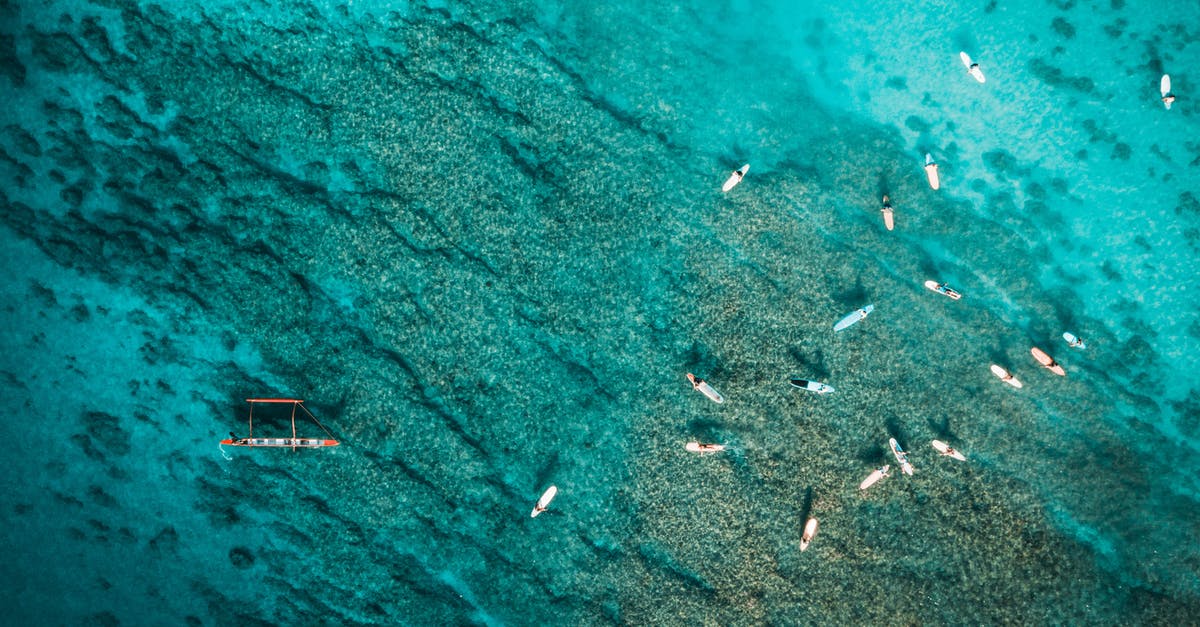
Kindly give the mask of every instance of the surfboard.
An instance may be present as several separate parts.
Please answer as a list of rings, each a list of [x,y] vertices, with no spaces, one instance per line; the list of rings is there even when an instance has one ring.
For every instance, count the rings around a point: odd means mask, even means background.
[[[998,377],[1015,388],[1020,388],[1024,385],[1018,380],[1008,371],[998,365],[992,364],[991,367],[991,371]]]
[[[800,379],[790,379],[789,381],[792,386],[822,394],[831,393],[835,391],[833,387],[819,382]]]
[[[890,465],[884,465],[884,466],[874,471],[864,480],[860,484],[859,489],[864,490],[873,485],[883,478],[887,476],[890,469]]]
[[[949,446],[946,442],[934,439],[931,443],[933,447],[943,456],[948,456],[961,461],[965,461],[966,459],[965,455]]]
[[[937,164],[932,158],[931,154],[927,153],[925,163],[925,169],[930,186],[934,190],[938,190],[940,186],[940,181]]]
[[[750,164],[745,164],[739,169],[734,171],[724,183],[722,187],[722,192],[727,192],[740,183],[748,171]]]
[[[817,519],[810,517],[807,522],[800,542],[800,550],[805,551],[815,536],[817,531],[818,523]]]
[[[1168,100],[1171,90],[1171,83],[1169,74],[1164,74],[1160,81],[1160,92],[1164,105],[1167,110],[1170,110],[1173,98]]]
[[[1064,377],[1066,373],[1062,366],[1056,362],[1053,358],[1037,347],[1031,348],[1031,353],[1038,362],[1045,367],[1056,374]]]
[[[1081,339],[1069,332],[1064,332],[1062,336],[1064,340],[1066,340],[1071,347],[1082,349],[1086,349],[1086,343]]]
[[[890,204],[888,196],[884,194],[883,199],[882,212],[884,220],[885,226],[891,232],[894,228],[894,222],[893,209]]]
[[[692,373],[687,373],[687,378],[696,390],[715,402],[720,403],[724,402],[723,396],[704,380],[694,376]]]
[[[720,444],[705,444],[697,442],[689,442],[685,445],[686,451],[697,453],[703,453],[720,452],[725,450],[727,446]]]
[[[912,465],[908,460],[907,456],[894,437],[889,440],[889,445],[895,457],[900,465],[903,473],[908,475],[912,475],[914,470]]]
[[[531,514],[531,518],[536,517],[546,510],[551,501],[554,499],[557,493],[557,486],[552,485],[542,494]]]
[[[958,300],[963,297],[960,293],[944,284],[939,284],[932,280],[927,280],[924,284],[928,289],[944,295],[954,300]]]
[[[843,330],[855,324],[868,316],[872,312],[874,308],[873,304],[869,304],[864,307],[846,315],[834,325],[835,332]]]
[[[964,51],[960,53],[960,58],[965,66],[967,67],[969,74],[973,77],[980,83],[985,83],[985,78],[981,70],[978,65],[973,63],[969,55]]]

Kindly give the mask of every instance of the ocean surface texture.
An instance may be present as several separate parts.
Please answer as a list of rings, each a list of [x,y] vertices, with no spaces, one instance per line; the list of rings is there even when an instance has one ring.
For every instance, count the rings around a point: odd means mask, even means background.
[[[1189,625],[1200,617],[1200,29],[1200,3],[1191,0],[647,1],[1,0],[0,312],[4,625],[608,625]],[[298,434],[337,437],[340,447],[317,450],[218,447],[227,434],[248,435],[248,397],[305,398]],[[255,436],[291,437],[287,407],[255,406]],[[819,395],[788,385],[789,377],[829,383],[837,391]],[[725,395],[720,405],[691,389],[691,372]],[[833,323],[869,303],[874,313],[840,333]],[[888,439],[905,448],[916,472],[902,475]],[[801,553],[799,538],[809,516],[821,521],[814,541]],[[1169,73],[1177,100],[1168,111],[1160,99],[1160,77]],[[537,519],[529,511],[551,484],[559,495]],[[1059,377],[1032,358],[1038,346],[1066,369]],[[893,473],[865,491],[858,484],[885,463]],[[966,462],[937,455],[934,438],[963,451]],[[750,173],[727,194],[720,186],[744,162]],[[940,190],[926,183],[925,153],[938,164]],[[683,448],[691,441],[729,446],[700,456]],[[979,62],[987,82],[969,76],[959,51]],[[925,289],[924,281],[950,284],[961,301]],[[1007,386],[988,367],[1006,367],[1024,386]],[[894,206],[895,230],[884,228],[881,195]],[[1082,336],[1087,348],[1068,347],[1063,331]]]

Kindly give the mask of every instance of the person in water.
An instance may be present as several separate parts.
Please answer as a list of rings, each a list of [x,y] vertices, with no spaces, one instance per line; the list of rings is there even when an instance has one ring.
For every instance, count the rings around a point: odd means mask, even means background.
[[[885,194],[882,199],[882,207],[884,210],[888,210],[892,209],[890,202],[889,196]]]

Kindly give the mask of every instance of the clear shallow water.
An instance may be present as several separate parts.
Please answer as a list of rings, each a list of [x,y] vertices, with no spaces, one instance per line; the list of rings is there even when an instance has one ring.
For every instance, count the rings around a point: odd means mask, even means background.
[[[237,6],[107,6],[65,3],[5,9],[6,78],[13,103],[4,126],[4,421],[8,446],[4,583],[16,622],[310,622],[318,615],[340,623],[1000,623],[1180,623],[1200,610],[1197,570],[1196,388],[1197,122],[1188,98],[1198,55],[1196,9],[1024,2],[1017,6],[922,5],[922,13],[873,11],[865,2],[798,11],[786,5],[473,5]],[[218,452],[215,441],[244,425],[246,396],[299,395],[345,444],[332,452]],[[887,479],[863,496],[856,484],[886,457],[888,436],[904,442],[918,473]],[[818,398],[788,388],[789,374],[831,382],[838,392]],[[695,458],[681,449],[692,438],[731,443],[732,454]],[[708,378],[729,400],[716,406],[686,386],[687,371]],[[1064,380],[1035,366],[1028,347],[1041,345],[1069,370]],[[936,458],[927,442],[937,436],[967,452],[969,465]],[[944,187],[929,191],[919,164],[925,151],[939,158]],[[873,316],[837,336],[832,322],[869,301]],[[528,519],[533,500],[551,482],[561,490],[549,513]],[[967,296],[954,303],[922,288],[925,278],[945,279]],[[749,160],[751,175],[729,195],[717,191],[728,170]],[[797,539],[807,514],[822,520],[816,543],[801,555]],[[892,194],[898,229],[884,231],[876,202],[881,190]],[[1166,113],[1154,89],[1166,70],[1181,99]],[[986,371],[990,362],[1008,366],[1027,386],[1013,391]],[[980,86],[957,63],[966,48],[989,76]],[[1068,328],[1089,339],[1088,351],[1070,351],[1058,336]]]

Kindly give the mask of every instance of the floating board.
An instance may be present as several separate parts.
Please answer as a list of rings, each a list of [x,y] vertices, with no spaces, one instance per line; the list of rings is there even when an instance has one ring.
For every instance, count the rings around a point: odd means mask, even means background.
[[[998,365],[993,364],[991,366],[991,370],[997,377],[1016,388],[1020,388],[1024,385],[1018,380],[1008,371]]]
[[[893,209],[890,204],[888,196],[884,195],[883,200],[882,213],[887,230],[892,231],[894,228],[894,220]]]
[[[734,171],[724,183],[722,187],[722,192],[727,192],[741,182],[748,170],[750,166],[749,164],[745,164],[739,169]]]
[[[889,440],[889,445],[894,455],[901,467],[902,472],[908,475],[912,475],[914,470],[911,464],[908,460],[907,456],[894,437]]]
[[[1163,103],[1166,109],[1170,110],[1172,103],[1168,98],[1171,92],[1171,83],[1169,74],[1164,74],[1160,81],[1160,92],[1163,99]]]
[[[806,524],[800,543],[800,550],[805,551],[817,533],[818,522],[816,518],[809,518]]]
[[[1062,336],[1065,341],[1072,347],[1082,349],[1086,349],[1086,343],[1076,336],[1069,332],[1064,332]]]
[[[687,373],[687,377],[695,389],[717,403],[724,403],[724,397],[706,382],[690,373]]]
[[[978,65],[973,63],[969,55],[965,51],[960,53],[960,58],[965,66],[967,67],[969,74],[973,77],[980,83],[985,83],[986,80],[981,70]]]
[[[845,316],[834,325],[835,332],[843,330],[855,324],[868,316],[872,312],[874,308],[873,304],[869,304],[864,307],[853,312]]]
[[[890,466],[885,464],[884,466],[872,472],[865,480],[860,483],[859,490],[864,490],[878,482],[881,479],[887,476]]]
[[[557,493],[557,487],[552,485],[542,494],[531,514],[531,518],[536,517],[546,510],[551,501],[554,499]]]
[[[701,453],[720,452],[725,450],[727,446],[720,444],[704,444],[697,442],[689,442],[684,446],[688,452]]]
[[[795,387],[815,392],[821,394],[831,393],[835,391],[833,387],[822,383],[801,379],[790,379],[790,384]]]
[[[954,449],[944,442],[939,440],[932,440],[931,444],[941,455],[948,456],[961,461],[965,461],[966,457],[960,452]]]
[[[1036,347],[1031,348],[1031,353],[1036,360],[1045,367],[1056,374],[1064,377],[1066,373],[1062,366],[1042,350]]]
[[[934,190],[938,190],[940,186],[940,181],[937,164],[932,158],[931,154],[927,153],[925,163],[925,169],[930,186]]]
[[[954,300],[958,300],[962,298],[962,294],[944,284],[939,284],[932,280],[927,280],[924,284],[928,289],[944,295]]]

